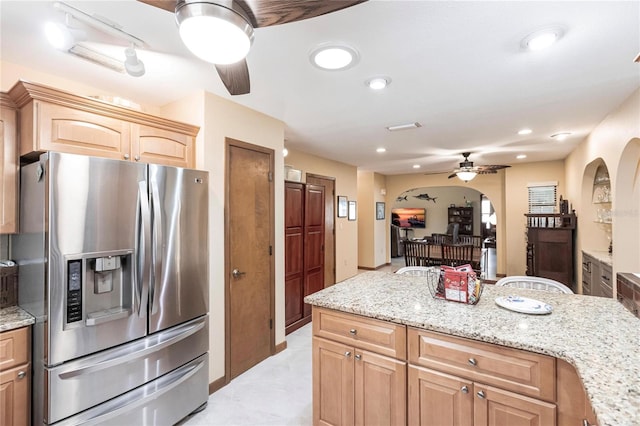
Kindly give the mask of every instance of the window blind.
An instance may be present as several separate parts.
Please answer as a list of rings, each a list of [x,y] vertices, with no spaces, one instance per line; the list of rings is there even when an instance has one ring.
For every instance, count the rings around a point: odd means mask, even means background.
[[[546,183],[542,184],[529,184],[528,187],[529,213],[554,213],[556,204],[557,187],[557,183]]]

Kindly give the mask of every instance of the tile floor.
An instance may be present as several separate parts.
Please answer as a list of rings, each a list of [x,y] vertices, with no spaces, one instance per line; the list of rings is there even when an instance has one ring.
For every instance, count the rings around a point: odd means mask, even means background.
[[[206,409],[183,422],[187,426],[206,426],[213,425],[236,426],[244,425],[259,426],[266,425],[299,426],[312,424],[312,355],[311,340],[312,332],[311,323],[286,336],[287,349],[267,359],[231,381],[228,385],[210,395]]]

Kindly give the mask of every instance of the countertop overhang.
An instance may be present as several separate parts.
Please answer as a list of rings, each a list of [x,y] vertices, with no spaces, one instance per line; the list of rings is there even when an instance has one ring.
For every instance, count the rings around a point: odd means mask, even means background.
[[[18,306],[9,306],[11,307],[0,308],[0,332],[7,331],[31,325],[35,323],[35,318]]]
[[[433,298],[424,278],[372,271],[361,274],[306,297],[305,302],[313,305],[486,342],[548,355],[563,359],[576,368],[601,426],[608,425],[614,426],[640,424],[640,321],[614,299],[500,287],[486,285],[478,305],[467,305]],[[554,310],[550,315],[530,315],[513,312],[497,306],[494,301],[496,297],[514,294],[530,297],[552,305]]]

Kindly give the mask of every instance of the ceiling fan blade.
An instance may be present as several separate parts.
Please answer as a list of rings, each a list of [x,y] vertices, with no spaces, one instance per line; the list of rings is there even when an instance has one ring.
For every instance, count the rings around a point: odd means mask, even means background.
[[[453,173],[449,175],[448,178],[449,179],[450,179],[457,176],[457,174],[455,173]]]
[[[334,12],[365,2],[366,0],[333,0],[329,1],[325,0],[242,0],[237,1],[245,10],[250,9],[258,27],[264,27],[298,21]]]
[[[174,13],[177,0],[137,0],[140,2]]]
[[[486,165],[482,166],[478,166],[479,170],[482,171],[495,171],[507,168],[512,166],[506,165]]]
[[[248,68],[246,60],[244,59],[236,63],[227,65],[215,65],[217,71],[223,83],[231,95],[239,95],[248,94],[250,91],[250,80]]]

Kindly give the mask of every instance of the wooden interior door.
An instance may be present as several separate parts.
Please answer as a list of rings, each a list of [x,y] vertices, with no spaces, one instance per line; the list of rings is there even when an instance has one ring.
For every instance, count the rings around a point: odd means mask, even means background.
[[[303,318],[303,294],[304,272],[304,207],[305,185],[301,183],[285,182],[285,305],[285,326],[288,327]],[[287,333],[291,330],[287,327]]]
[[[273,251],[274,231],[273,150],[226,138],[226,149],[225,257],[226,261],[225,289],[226,309],[226,377],[230,380],[271,355],[275,353],[275,333],[273,327],[275,304],[275,287]]]
[[[324,186],[325,190],[325,213],[324,217],[325,223],[324,236],[325,240],[324,245],[324,288],[328,287],[336,283],[335,246],[335,178],[331,177],[316,175],[307,173],[306,178],[307,183],[311,184]]]
[[[304,284],[304,296],[314,293],[324,288],[324,205],[324,186],[306,184],[305,188],[304,205]],[[305,304],[303,308],[303,317],[311,317],[311,305]]]

